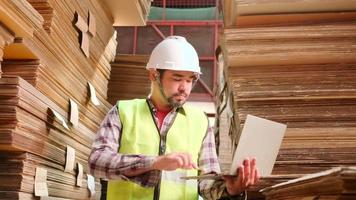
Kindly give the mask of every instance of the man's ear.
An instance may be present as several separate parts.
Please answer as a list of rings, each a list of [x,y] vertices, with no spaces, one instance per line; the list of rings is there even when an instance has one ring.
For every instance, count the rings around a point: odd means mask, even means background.
[[[149,70],[149,79],[152,81],[156,81],[158,77],[158,73],[157,75],[158,72],[153,70]]]

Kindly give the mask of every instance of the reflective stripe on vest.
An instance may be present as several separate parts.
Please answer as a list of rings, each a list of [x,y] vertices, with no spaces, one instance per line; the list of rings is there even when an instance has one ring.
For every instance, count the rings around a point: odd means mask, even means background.
[[[118,101],[118,106],[120,119],[123,125],[120,143],[119,153],[154,155],[159,155],[160,136],[148,105],[145,99],[137,99],[133,100]],[[178,112],[174,121],[167,134],[165,153],[180,152],[189,152],[192,156],[193,161],[197,163],[200,149],[207,130],[208,123],[207,118],[204,113],[197,109],[190,107],[184,106],[183,111]],[[177,170],[173,171],[163,171],[161,177],[160,200],[194,200],[198,199],[198,192],[197,181],[191,180],[188,181],[180,179],[181,176],[192,176],[197,175],[197,170]],[[109,181],[108,186],[107,199],[110,200],[153,200],[154,188],[144,188],[132,182],[123,180],[116,180],[114,181]]]
[[[161,175],[162,180],[167,181],[173,182],[179,184],[185,184],[195,188],[196,186],[197,188],[198,184],[197,180],[187,180],[181,179],[181,177],[188,176],[188,174],[185,169],[184,171],[174,170],[176,171],[162,171],[162,177]]]

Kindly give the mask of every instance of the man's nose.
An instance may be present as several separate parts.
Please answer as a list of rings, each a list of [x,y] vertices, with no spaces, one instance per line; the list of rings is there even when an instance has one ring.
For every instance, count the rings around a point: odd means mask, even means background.
[[[185,91],[188,85],[186,84],[189,84],[185,81],[182,81],[179,85],[178,90],[181,91]]]

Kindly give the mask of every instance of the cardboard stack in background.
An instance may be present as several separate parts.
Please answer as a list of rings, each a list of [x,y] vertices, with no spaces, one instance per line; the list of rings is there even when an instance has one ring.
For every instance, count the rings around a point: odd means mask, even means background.
[[[262,191],[266,196],[268,200],[291,199],[295,200],[300,199],[341,199],[350,200],[355,199],[356,195],[356,167],[336,167],[331,169],[311,174],[276,185],[266,188]]]
[[[146,25],[146,22],[148,18],[150,12],[150,8],[152,0],[136,0],[132,1],[120,0],[103,0],[102,2],[106,4],[108,9],[111,11],[114,22],[113,25],[116,26],[120,27],[129,26],[142,26]]]
[[[239,27],[274,26],[280,24],[288,25],[316,23],[320,22],[341,21],[345,21],[350,20],[350,17],[355,18],[355,11],[356,1],[340,0],[336,1],[330,0],[311,0],[305,1],[283,0],[275,0],[271,1],[259,0],[227,0],[223,2],[224,21],[225,27]]]
[[[109,91],[108,96],[108,101],[112,104],[116,104],[117,100],[129,99],[140,98],[146,98],[150,91],[151,86],[148,77],[148,72],[145,68],[148,61],[148,55],[136,55],[122,54],[118,54],[115,60],[112,64],[112,68],[110,80],[108,88]]]
[[[232,113],[231,109],[227,109],[226,104],[227,106],[227,87],[226,78],[224,74],[224,66],[221,52],[221,48],[216,49],[217,59],[217,85],[215,91],[216,116],[214,128],[215,139],[219,161],[220,166],[222,171],[230,171],[231,162],[233,157],[233,151],[234,147],[232,141],[230,136],[229,138],[229,131],[230,119],[233,113]]]
[[[288,128],[279,153],[273,172],[273,176],[263,179],[261,184],[250,191],[250,198],[265,198],[257,191],[263,187],[306,174],[317,172],[341,165],[346,166],[356,165],[355,155],[356,111],[356,50],[355,46],[356,28],[355,17],[356,5],[354,1],[310,1],[306,2],[282,1],[225,1],[225,27],[220,44],[222,49],[222,57],[226,82],[226,89],[221,91],[219,95],[224,97],[220,103],[222,108],[226,103],[225,109],[231,113],[227,119],[230,136],[235,145],[247,114],[251,114],[287,124]],[[277,3],[281,6],[274,7]]]
[[[0,199],[39,199],[34,195],[35,175],[36,169],[42,168],[47,170],[46,184],[48,188],[48,196],[70,199],[100,199],[101,187],[98,179],[95,180],[95,194],[91,194],[87,187],[87,175],[89,171],[87,164],[88,156],[98,127],[111,105],[107,101],[107,86],[110,75],[110,63],[113,59],[116,51],[116,41],[112,18],[105,5],[99,1],[44,1],[1,1],[0,5],[2,22],[1,27],[13,34],[16,38],[11,42],[5,43],[1,65],[2,75],[0,82],[0,156],[2,161],[0,165]],[[89,57],[85,56],[80,48],[82,35],[81,31],[74,26],[78,17],[76,13],[88,23],[89,11],[98,27],[93,35],[89,35]],[[64,173],[66,163],[67,145],[75,148],[75,168]],[[69,102],[71,98],[79,107],[79,118],[78,125],[70,124],[69,119],[72,109]],[[88,82],[94,86],[100,105],[94,105],[90,98]],[[78,173],[77,162],[83,165],[83,180],[81,186],[76,186],[76,180]],[[54,110],[63,120],[55,116]]]

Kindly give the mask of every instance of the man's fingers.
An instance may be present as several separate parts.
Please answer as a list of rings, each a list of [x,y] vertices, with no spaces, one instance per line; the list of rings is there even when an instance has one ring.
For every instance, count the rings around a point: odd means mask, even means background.
[[[254,157],[251,161],[251,168],[250,183],[253,184],[254,184],[256,179],[255,180],[256,168],[256,160]]]
[[[181,168],[184,164],[184,160],[181,156],[177,155],[175,155],[174,158],[175,159],[177,164],[177,168]]]
[[[250,165],[251,167],[250,162],[250,161],[248,158],[244,160],[244,175],[243,186],[246,187],[249,185],[250,181],[251,170]]]
[[[250,176],[251,172],[250,165],[251,167],[250,163],[250,160],[249,159],[245,159],[244,161],[244,165],[245,179],[248,179]]]
[[[250,160],[246,158],[243,163],[238,167],[237,171],[238,177],[233,178],[229,177],[224,177],[224,179],[226,183],[226,187],[229,194],[238,194],[247,189],[252,185],[256,185],[259,180],[259,172],[257,168],[256,161],[254,158]]]
[[[198,168],[196,164],[192,161],[191,155],[187,153],[174,153],[173,155],[176,159],[178,164],[178,168],[189,169],[195,168],[196,169]]]
[[[194,168],[193,167],[193,163],[191,154],[187,153],[185,153],[185,154],[187,161],[186,166],[184,166],[188,169]]]
[[[258,182],[260,177],[259,172],[257,168],[255,168],[255,175],[254,180],[254,184],[258,184],[256,183]]]
[[[247,158],[246,158],[243,163],[243,167],[242,170],[239,170],[243,173],[238,173],[241,175],[241,179],[238,180],[241,180],[241,185],[246,188],[250,186],[251,185],[256,184],[259,178],[258,171],[256,167],[256,159],[254,158],[250,160]]]
[[[238,184],[243,185],[244,179],[245,179],[244,166],[242,165],[241,164],[238,168],[238,175],[239,173],[238,180]]]
[[[192,162],[191,165],[191,167],[198,170],[199,168],[196,163]]]
[[[199,169],[198,168],[197,164],[193,161],[191,154],[187,153],[186,154],[187,157],[189,162],[187,166],[188,169],[193,169],[191,168],[195,169]]]
[[[154,169],[163,170],[176,170],[177,168],[188,169],[198,169],[198,168],[197,164],[193,162],[190,154],[186,153],[170,153],[172,154],[168,154],[160,156],[156,158],[154,163],[153,166]]]
[[[177,156],[181,161],[179,167],[180,168],[186,168],[189,163],[189,161],[186,155],[182,154],[177,154]]]

